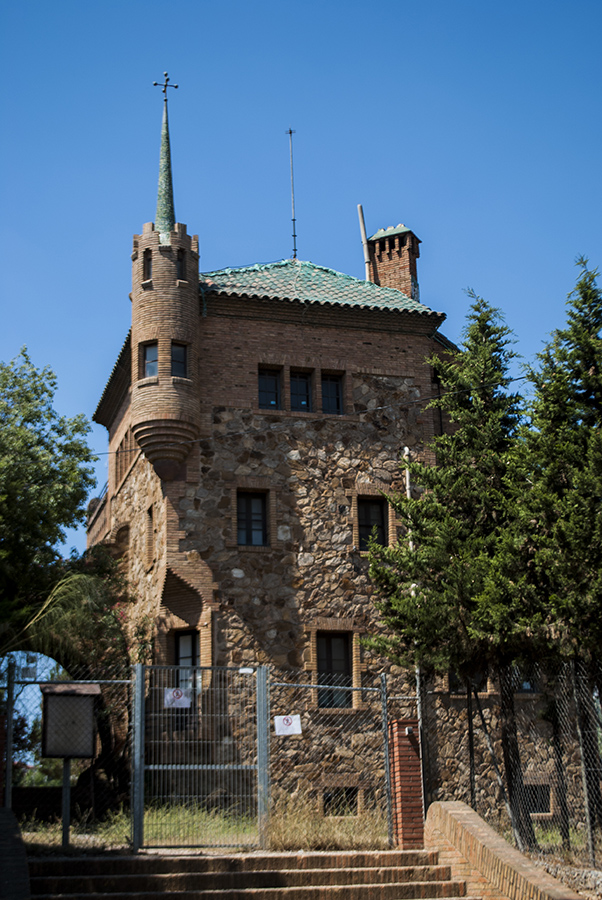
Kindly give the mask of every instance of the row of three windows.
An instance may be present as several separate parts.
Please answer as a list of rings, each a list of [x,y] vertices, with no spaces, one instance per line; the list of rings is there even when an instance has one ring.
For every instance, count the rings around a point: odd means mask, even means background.
[[[156,377],[158,374],[158,346],[157,341],[143,345],[142,364],[142,377]],[[178,377],[187,377],[187,346],[183,344],[172,342],[171,347],[171,375]]]
[[[281,370],[262,368],[259,372],[258,382],[259,394],[259,407],[263,409],[283,409],[282,388],[282,374]],[[309,412],[313,410],[313,378],[312,373],[290,371],[290,410],[295,411]],[[322,412],[330,414],[343,414],[343,380],[341,375],[321,373],[321,398]]]

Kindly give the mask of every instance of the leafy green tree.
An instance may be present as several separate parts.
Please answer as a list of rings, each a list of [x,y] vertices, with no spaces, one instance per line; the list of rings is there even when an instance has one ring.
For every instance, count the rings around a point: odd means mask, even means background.
[[[59,558],[58,544],[64,537],[66,528],[83,520],[85,500],[94,480],[91,464],[94,458],[86,442],[89,425],[83,416],[67,418],[58,414],[53,406],[57,380],[49,368],[38,370],[23,349],[19,356],[8,364],[0,362],[0,641],[16,634],[50,590],[55,577],[52,568]]]
[[[535,844],[531,821],[520,802],[522,779],[514,713],[510,663],[531,645],[529,614],[509,591],[496,570],[498,548],[515,516],[514,497],[507,495],[506,482],[522,414],[521,396],[510,391],[511,335],[497,311],[474,295],[461,350],[430,359],[443,388],[442,397],[431,404],[442,408],[451,422],[450,432],[434,439],[431,448],[436,457],[436,466],[412,461],[408,467],[412,483],[419,491],[419,496],[394,495],[390,500],[405,527],[405,534],[393,548],[372,543],[370,572],[377,591],[377,604],[388,632],[371,640],[372,646],[402,664],[419,665],[427,672],[454,669],[469,686],[486,664],[493,668],[501,683],[502,740],[509,797],[519,842],[523,847]]]

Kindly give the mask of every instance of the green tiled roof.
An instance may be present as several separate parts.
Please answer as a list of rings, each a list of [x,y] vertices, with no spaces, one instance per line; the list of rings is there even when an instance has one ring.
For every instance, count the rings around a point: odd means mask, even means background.
[[[371,282],[358,279],[306,261],[288,259],[273,263],[260,264],[239,268],[230,268],[200,274],[200,288],[203,293],[214,292],[220,294],[297,301],[327,305],[334,304],[343,306],[398,311],[437,317],[442,320],[445,316],[430,309],[393,288],[381,287]]]
[[[400,234],[411,232],[413,230],[401,224],[395,227],[391,226],[385,229],[379,229],[375,234],[367,239],[371,241],[393,236]]]

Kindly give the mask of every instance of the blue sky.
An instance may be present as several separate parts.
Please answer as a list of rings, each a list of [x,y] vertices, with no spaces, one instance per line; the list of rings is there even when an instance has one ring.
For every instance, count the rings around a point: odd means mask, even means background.
[[[166,69],[180,89],[171,92],[170,111],[176,216],[200,237],[202,270],[276,260],[292,254],[287,128],[295,129],[295,178],[299,257],[363,278],[363,259],[355,205],[363,203],[368,233],[403,221],[422,239],[419,275],[422,302],[448,314],[443,333],[459,341],[468,304],[464,290],[469,286],[503,311],[524,358],[532,359],[551,330],[564,324],[566,295],[575,282],[574,257],[585,253],[594,265],[602,264],[601,172],[602,4],[597,0],[510,0],[368,4],[354,0],[228,2],[132,0],[94,4],[79,0],[21,0],[2,8],[4,138],[0,147],[2,180],[0,360],[12,359],[25,343],[37,366],[50,365],[58,375],[57,409],[67,415],[93,412],[128,329],[131,238],[155,213],[162,94],[152,84]],[[96,451],[106,451],[106,431],[95,425],[90,440]],[[105,455],[98,464],[99,487],[107,479]],[[82,549],[81,533],[68,539]]]

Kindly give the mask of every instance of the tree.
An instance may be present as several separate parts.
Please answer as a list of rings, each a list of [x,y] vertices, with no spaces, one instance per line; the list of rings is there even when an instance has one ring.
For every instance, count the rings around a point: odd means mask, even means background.
[[[530,426],[524,437],[524,477],[530,488],[523,509],[522,527],[526,553],[520,564],[530,573],[529,585],[537,591],[549,621],[553,624],[555,641],[563,655],[592,663],[598,660],[602,639],[602,292],[597,284],[598,271],[588,271],[586,260],[578,260],[581,272],[574,291],[568,297],[567,327],[554,331],[548,344],[538,356],[538,366],[528,369],[535,393],[530,408]]]
[[[534,835],[530,819],[520,803],[522,780],[513,702],[510,664],[530,645],[532,622],[525,619],[530,616],[498,577],[497,554],[515,514],[513,497],[507,495],[506,480],[522,415],[521,398],[510,390],[511,336],[499,313],[473,294],[462,350],[430,359],[444,389],[441,398],[431,403],[446,412],[452,423],[450,433],[434,438],[431,448],[436,456],[436,466],[414,462],[409,464],[410,478],[420,490],[420,497],[397,494],[390,499],[406,530],[396,547],[371,546],[370,573],[376,588],[378,608],[389,633],[372,639],[372,646],[403,664],[419,665],[428,671],[455,670],[469,687],[486,664],[492,666],[500,680],[502,740],[510,806],[520,846],[534,845]]]
[[[521,446],[524,481],[528,486],[517,530],[521,537],[519,552],[507,568],[521,566],[522,593],[538,604],[549,627],[551,644],[561,656],[570,659],[574,675],[574,697],[582,755],[590,850],[593,859],[593,830],[596,824],[602,828],[602,795],[599,778],[600,759],[592,697],[602,688],[602,671],[599,660],[602,637],[602,292],[597,284],[598,271],[589,271],[586,259],[579,259],[580,275],[574,290],[569,296],[566,328],[556,330],[528,374],[534,387],[529,426]]]
[[[36,370],[25,349],[10,363],[0,363],[0,635],[6,636],[19,630],[47,595],[55,579],[53,568],[59,558],[58,543],[65,537],[65,529],[83,520],[86,495],[95,482],[91,465],[94,457],[85,440],[89,425],[83,416],[67,418],[58,414],[53,406],[57,380],[49,368]]]

